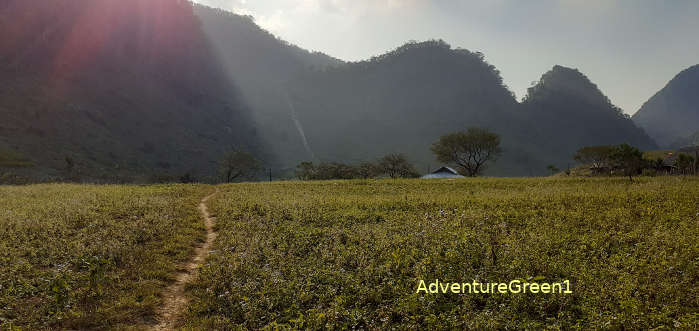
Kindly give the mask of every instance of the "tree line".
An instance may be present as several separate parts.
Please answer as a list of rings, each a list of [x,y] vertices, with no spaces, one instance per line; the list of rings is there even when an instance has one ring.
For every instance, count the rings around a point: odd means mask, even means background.
[[[628,144],[615,145],[589,146],[579,149],[573,157],[576,161],[587,166],[593,175],[618,175],[622,174],[632,180],[634,175],[679,174],[696,174],[698,169],[697,158],[687,153],[677,151],[671,152],[665,158],[656,156],[657,157],[645,156],[639,149]],[[696,154],[699,147],[695,147]]]
[[[336,162],[324,162],[317,164],[310,162],[303,162],[296,167],[296,176],[302,180],[318,180],[341,179],[364,179],[381,177],[400,178],[416,178],[420,175],[415,168],[407,159],[404,154],[388,154],[374,162],[363,162],[357,165],[352,165]]]
[[[501,153],[500,138],[497,134],[481,128],[470,128],[464,131],[448,134],[441,137],[432,145],[431,149],[438,161],[454,166],[464,176],[474,177],[482,174],[489,164],[495,161]],[[357,164],[348,164],[340,162],[302,162],[295,168],[295,175],[299,180],[363,179],[385,177],[390,178],[415,178],[421,175],[403,153],[390,153],[372,162],[364,162]],[[262,169],[262,163],[251,154],[234,148],[220,159],[218,172],[221,179],[227,183],[241,180],[254,179]]]
[[[489,164],[495,161],[502,151],[500,147],[500,138],[498,134],[479,128],[470,128],[465,131],[456,132],[442,136],[432,145],[431,149],[437,160],[455,167],[457,171],[465,176],[475,177],[483,173]],[[414,178],[420,175],[403,154],[389,154],[374,162],[364,162],[357,165],[351,165],[335,162],[315,164],[311,162],[303,162],[298,165],[296,173],[299,179],[306,180],[347,179],[386,177],[395,178]]]
[[[628,144],[618,145],[587,146],[579,149],[572,158],[588,169],[591,175],[627,176],[633,182],[633,176],[641,175],[672,174],[697,174],[699,159],[686,152],[678,152],[672,157],[649,157],[637,148]],[[467,130],[444,135],[431,145],[431,150],[438,161],[454,167],[460,174],[470,177],[478,176],[502,154],[500,135],[482,128],[468,128]],[[358,179],[387,177],[392,178],[415,178],[420,176],[414,165],[402,153],[392,153],[384,156],[373,162],[363,162],[355,165],[338,162],[302,162],[295,168],[295,174],[298,179],[305,180]],[[248,153],[236,149],[224,156],[219,163],[219,174],[226,183],[244,179],[253,179],[262,168],[261,162]],[[547,169],[553,174],[561,170],[550,164]],[[699,147],[695,147],[694,153],[699,154]],[[570,175],[570,170],[565,172]]]

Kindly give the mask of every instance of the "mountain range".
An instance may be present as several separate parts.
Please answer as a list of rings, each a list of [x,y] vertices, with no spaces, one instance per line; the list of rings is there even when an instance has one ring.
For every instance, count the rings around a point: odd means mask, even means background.
[[[688,144],[696,144],[699,133],[699,65],[695,65],[677,74],[666,86],[654,95],[633,115],[634,122],[654,138],[659,145],[666,147],[681,147]]]
[[[283,41],[256,25],[252,18],[180,0],[8,0],[0,3],[0,96],[0,167],[47,180],[58,178],[115,181],[147,181],[162,176],[178,176],[187,173],[199,178],[215,178],[217,161],[225,152],[234,148],[252,152],[279,176],[289,176],[300,161],[337,161],[351,163],[373,160],[387,153],[403,153],[422,170],[438,167],[428,148],[441,135],[474,126],[487,128],[502,135],[503,156],[487,171],[488,175],[542,175],[549,163],[564,168],[578,148],[588,145],[629,143],[643,149],[653,149],[696,132],[697,101],[692,89],[699,76],[695,66],[680,74],[629,119],[585,75],[574,69],[556,66],[542,76],[520,103],[505,85],[497,69],[485,61],[482,53],[456,48],[440,40],[408,43],[383,55],[362,62],[345,62],[321,53],[310,52]]]

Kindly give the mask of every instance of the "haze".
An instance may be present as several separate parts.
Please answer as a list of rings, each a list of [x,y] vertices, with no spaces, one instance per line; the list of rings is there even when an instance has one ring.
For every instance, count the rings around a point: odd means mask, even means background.
[[[254,17],[259,25],[285,40],[311,50],[316,50],[347,61],[363,60],[390,50],[410,40],[443,39],[454,46],[484,53],[487,61],[499,68],[507,85],[521,99],[528,87],[555,64],[578,68],[602,89],[615,104],[631,115],[651,96],[660,89],[678,72],[696,63],[699,55],[699,39],[696,33],[699,29],[699,1],[688,0],[666,1],[636,0],[608,1],[604,0],[536,1],[492,0],[488,1],[358,0],[195,0],[201,3]]]

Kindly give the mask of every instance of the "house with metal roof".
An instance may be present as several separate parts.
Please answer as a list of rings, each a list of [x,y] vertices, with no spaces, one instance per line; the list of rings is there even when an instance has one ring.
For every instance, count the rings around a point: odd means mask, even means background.
[[[443,166],[429,174],[425,175],[420,178],[424,179],[428,179],[449,178],[463,178],[465,177],[459,174],[458,173],[458,172],[453,169],[452,168]]]

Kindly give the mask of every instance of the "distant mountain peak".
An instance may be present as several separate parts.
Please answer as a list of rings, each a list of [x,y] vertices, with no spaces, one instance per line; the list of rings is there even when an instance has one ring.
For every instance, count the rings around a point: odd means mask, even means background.
[[[437,56],[449,56],[460,55],[468,57],[479,62],[487,63],[485,62],[483,54],[479,52],[472,52],[466,49],[460,48],[455,48],[445,41],[441,39],[429,39],[431,40],[419,41],[410,41],[394,49],[382,54],[370,58],[366,60],[355,62],[357,64],[379,63],[390,59],[405,58],[427,55],[433,58]]]
[[[659,91],[648,100],[642,106],[633,116],[634,122],[645,129],[661,146],[671,147],[673,142],[686,140],[695,132],[699,131],[699,89],[699,65],[694,65],[680,72],[674,77]]]
[[[532,101],[540,98],[544,98],[551,93],[576,98],[587,103],[613,107],[618,112],[622,111],[614,106],[609,99],[590,79],[577,69],[559,65],[555,65],[552,69],[544,73],[537,84],[529,88],[525,101]]]

